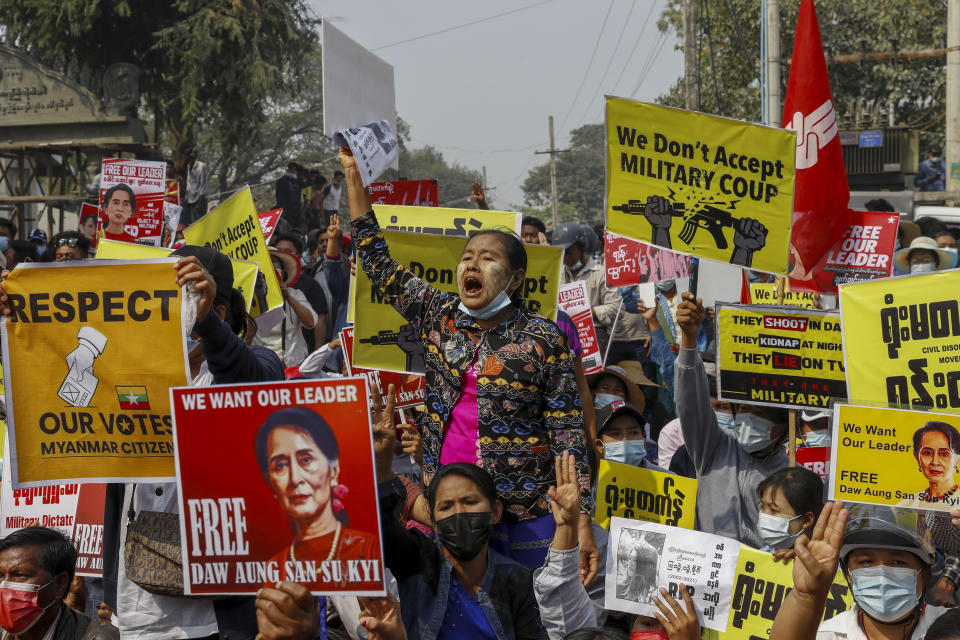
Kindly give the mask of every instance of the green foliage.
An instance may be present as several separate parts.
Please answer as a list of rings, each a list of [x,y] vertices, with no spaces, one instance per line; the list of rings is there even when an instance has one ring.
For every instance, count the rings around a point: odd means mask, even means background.
[[[560,220],[571,219],[587,222],[603,219],[604,177],[604,139],[603,124],[593,124],[580,127],[571,132],[569,151],[557,155],[557,172],[558,212]],[[533,168],[521,186],[527,206],[546,212],[546,216],[537,215],[546,221],[552,218],[549,162]]]
[[[703,32],[698,44],[699,53],[701,109],[706,112],[753,121],[760,120],[759,63],[760,3],[753,0],[705,1],[697,7],[706,7],[710,14],[709,24],[703,11],[699,12],[699,25]],[[945,57],[901,59],[897,62],[836,63],[828,66],[835,105],[842,119],[851,117],[856,101],[879,102],[881,114],[886,114],[892,104],[896,123],[929,131],[935,136],[943,131],[945,103]],[[920,0],[817,0],[816,9],[825,50],[835,55],[860,53],[862,41],[865,52],[906,51],[945,46],[946,3]],[[785,95],[800,0],[780,0],[782,74],[781,95]],[[682,0],[671,0],[659,23],[660,31],[670,31],[682,42]],[[673,106],[683,106],[683,77],[658,101]],[[738,38],[734,17],[745,41]],[[845,119],[842,126],[856,126]]]
[[[313,50],[317,39],[308,3],[301,0],[37,0],[1,0],[0,23],[6,25],[8,40],[54,68],[74,67],[99,71],[116,62],[132,62],[142,68],[141,92],[148,109],[159,115],[159,130],[167,135],[166,143],[177,152],[196,141],[200,130],[214,130],[228,156],[245,145],[260,127],[272,101],[289,94],[300,81],[305,54]]]

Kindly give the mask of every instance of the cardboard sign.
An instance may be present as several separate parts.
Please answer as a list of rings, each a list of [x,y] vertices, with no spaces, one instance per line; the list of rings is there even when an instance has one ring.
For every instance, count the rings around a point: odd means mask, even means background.
[[[395,385],[396,399],[396,409],[415,406],[425,403],[425,376],[416,374],[381,371],[360,367],[353,364],[353,343],[354,327],[345,327],[340,334],[341,345],[346,361],[348,375],[362,375],[366,377],[371,387],[375,387],[382,397],[386,397],[390,384]]]
[[[847,394],[838,314],[828,312],[761,305],[735,305],[717,303],[717,353],[719,396],[721,400],[793,408],[828,408],[832,399],[846,400]]]
[[[749,283],[751,302],[754,304],[761,304],[772,305],[779,304],[775,283]],[[815,304],[815,292],[795,291],[787,289],[784,293],[783,305],[788,306],[794,306],[809,309],[813,309]]]
[[[730,616],[726,631],[704,630],[702,640],[767,640],[775,618],[786,597],[793,588],[792,563],[775,562],[771,553],[740,545],[740,549],[734,581]],[[849,609],[853,604],[852,592],[842,571],[838,571],[829,592],[822,620],[829,619]]]
[[[910,407],[928,407],[938,409],[960,409],[960,303],[956,293],[960,284],[960,270],[952,270],[916,276],[905,276],[840,286],[840,292],[844,353],[846,359],[849,396],[852,400]]]
[[[792,218],[796,137],[794,132],[694,112],[606,96],[606,218],[609,231],[670,250],[768,272],[787,273],[789,245]]]
[[[188,244],[211,246],[231,258],[256,262],[264,283],[264,288],[255,288],[251,315],[256,317],[281,306],[283,298],[269,251],[249,188],[244,188],[219,205],[212,211],[184,230],[184,237]]]
[[[379,290],[375,288],[360,266],[356,279],[357,283],[353,305],[356,310],[355,336],[353,362],[363,368],[410,373],[424,373],[423,342],[414,325],[406,321]],[[460,261],[467,238],[385,231],[384,235],[392,258],[432,286],[441,291],[457,293],[456,266]],[[529,310],[551,318],[555,317],[563,251],[559,247],[528,245],[526,249],[528,260],[523,292]]]
[[[790,274],[790,290],[795,291],[816,291],[824,293],[837,294],[838,285],[893,276],[893,257],[900,214],[886,212],[848,211],[851,221],[831,248],[813,268],[805,271],[802,265],[796,264]]]
[[[104,158],[101,169],[99,233],[107,239],[141,243],[160,246],[163,232],[163,208],[166,186],[165,179],[166,163],[161,162]],[[132,189],[133,197],[126,191]],[[112,195],[107,202],[108,191]]]
[[[134,244],[103,239],[97,251],[97,259],[125,260],[135,260],[164,257],[169,256],[174,250],[169,248]],[[251,306],[259,270],[257,263],[245,260],[239,260],[230,258],[234,277],[234,287],[240,290],[243,295],[247,310]]]
[[[802,466],[812,471],[825,481],[829,478],[830,458],[830,447],[801,447],[797,449],[796,455],[797,463]]]
[[[611,517],[620,517],[648,521],[688,529],[694,528],[694,523],[698,480],[600,459],[599,463],[594,521],[608,530]]]
[[[261,588],[285,580],[305,584],[315,594],[384,595],[384,577],[372,436],[364,377],[171,389],[173,411],[184,584],[186,595],[253,595]]]
[[[7,457],[14,488],[73,482],[172,481],[174,474],[168,387],[184,385],[190,379],[181,313],[181,290],[176,284],[175,260],[164,258],[138,261],[96,261],[20,264],[3,283],[12,313],[1,324],[8,427],[11,447]]]
[[[960,455],[952,451],[951,446],[959,438],[960,416],[921,411],[838,404],[834,409],[832,456],[830,466],[830,499],[930,510],[947,511],[960,507],[960,490],[957,483],[960,474],[957,470]]]
[[[606,271],[606,282],[608,286],[615,287],[668,280],[688,276],[690,272],[690,257],[637,241],[606,231],[604,245],[604,260]]]
[[[2,516],[0,536],[5,537],[17,530],[30,526],[42,526],[57,530],[76,543],[78,553],[76,575],[98,577],[103,575],[102,560],[104,504],[106,489],[106,484],[61,484],[19,489],[13,489],[9,466],[4,464],[2,486],[0,486],[0,512]]]
[[[687,585],[702,625],[705,629],[726,630],[740,544],[735,540],[702,532],[675,528],[656,523],[614,517],[611,521],[607,555],[604,606],[607,610],[623,611],[652,617],[657,608],[652,597],[659,594],[659,588],[664,587],[676,598],[681,598],[679,591],[681,584]]]
[[[401,205],[439,207],[439,189],[437,180],[398,180],[385,182],[372,182],[369,187],[371,202],[375,205]]]
[[[582,351],[582,363],[586,375],[602,370],[602,359],[585,282],[580,281],[559,286],[558,308],[569,315],[576,328]]]

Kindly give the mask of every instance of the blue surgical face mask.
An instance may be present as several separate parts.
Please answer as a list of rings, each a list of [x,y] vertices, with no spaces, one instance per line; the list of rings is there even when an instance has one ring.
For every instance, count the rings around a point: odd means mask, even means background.
[[[902,619],[918,606],[920,596],[917,592],[917,579],[918,571],[905,567],[889,567],[882,564],[850,571],[854,600],[867,615],[881,622],[894,622]]]
[[[736,416],[736,440],[747,453],[755,453],[763,450],[771,444],[771,431],[775,425],[772,421],[754,414],[742,412]]]
[[[734,416],[730,413],[726,412],[716,411],[716,415],[718,424],[721,428],[728,429],[734,429],[736,425]]]
[[[930,159],[933,164],[939,164],[942,160],[942,158],[938,156],[934,156],[930,158]]]
[[[789,532],[790,523],[801,516],[790,518],[775,516],[760,512],[758,522],[757,530],[763,542],[767,545],[776,549],[786,549],[792,547],[800,532],[792,535]]]
[[[623,463],[632,466],[640,466],[646,456],[646,449],[644,440],[626,440],[618,441],[604,442],[604,459],[613,462]]]
[[[804,437],[804,444],[808,447],[814,447],[831,446],[832,442],[831,434],[829,430],[820,430],[818,431],[814,431],[807,433]]]
[[[664,292],[672,290],[676,288],[676,284],[675,280],[671,280],[661,281],[655,283],[655,287],[659,292]]]
[[[9,237],[5,236],[0,236],[0,251],[6,251],[9,247]]]
[[[494,316],[512,303],[511,299],[504,289],[491,303],[482,308],[474,310],[469,308],[461,301],[458,308],[463,312],[478,320],[485,320]]]
[[[603,393],[597,393],[595,397],[594,404],[596,408],[601,408],[606,406],[615,401],[623,401],[622,397],[613,394]]]

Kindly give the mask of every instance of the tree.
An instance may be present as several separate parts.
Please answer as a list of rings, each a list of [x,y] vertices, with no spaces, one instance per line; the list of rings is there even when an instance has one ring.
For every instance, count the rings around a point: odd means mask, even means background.
[[[131,62],[143,69],[140,84],[143,105],[153,115],[156,128],[175,155],[196,143],[200,130],[215,131],[227,157],[244,147],[262,124],[272,102],[294,90],[300,79],[304,54],[313,50],[318,38],[306,0],[170,0],[166,2],[119,0],[39,0],[30,2],[0,2],[0,24],[5,24],[7,40],[52,67],[82,69],[97,78],[113,62]]]
[[[557,188],[559,208],[564,214],[560,219],[575,219],[585,223],[603,219],[604,182],[605,176],[604,133],[602,124],[591,124],[574,129],[570,135],[569,151],[557,155]],[[548,221],[552,217],[549,161],[532,169],[521,186],[526,204],[533,210],[542,211],[546,216],[543,220]]]
[[[697,40],[700,68],[699,91],[702,111],[745,120],[760,121],[759,63],[760,3],[753,0],[700,0],[698,4],[698,22],[701,33]],[[945,58],[900,59],[896,62],[839,63],[831,64],[827,55],[834,101],[843,126],[857,127],[851,120],[857,102],[866,107],[877,106],[879,115],[886,116],[892,109],[896,123],[929,131],[934,138],[943,135],[945,105]],[[945,46],[946,3],[926,0],[817,0],[816,7],[825,51],[834,55],[897,50],[904,51]],[[781,50],[783,59],[781,96],[785,92],[800,0],[780,0]],[[682,40],[682,0],[670,0],[658,24],[661,31],[670,32]],[[683,107],[683,77],[658,102]]]

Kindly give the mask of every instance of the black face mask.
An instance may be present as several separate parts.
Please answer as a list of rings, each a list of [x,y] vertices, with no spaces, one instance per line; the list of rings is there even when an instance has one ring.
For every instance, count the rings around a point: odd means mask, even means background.
[[[436,530],[443,546],[457,559],[463,561],[469,561],[476,557],[487,542],[492,532],[493,525],[491,512],[465,512],[452,515],[436,522]]]

